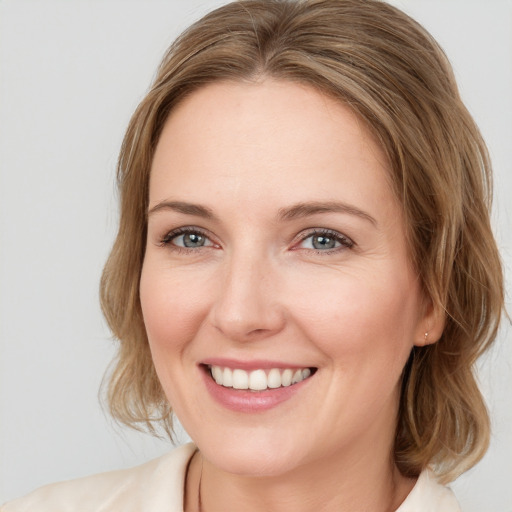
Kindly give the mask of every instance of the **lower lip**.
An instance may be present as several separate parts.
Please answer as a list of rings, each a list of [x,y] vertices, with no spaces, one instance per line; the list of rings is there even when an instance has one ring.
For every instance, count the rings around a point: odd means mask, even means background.
[[[214,381],[207,369],[202,372],[206,387],[213,399],[226,408],[236,412],[251,413],[255,413],[265,411],[273,408],[286,401],[292,397],[305,386],[311,377],[300,382],[289,386],[261,391],[240,390],[226,387],[219,385]]]

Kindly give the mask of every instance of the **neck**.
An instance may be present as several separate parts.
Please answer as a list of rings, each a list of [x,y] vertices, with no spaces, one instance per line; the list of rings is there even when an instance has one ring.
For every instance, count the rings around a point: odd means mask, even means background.
[[[185,499],[185,512],[208,512],[220,510],[243,510],[247,512],[256,512],[272,510],[276,512],[307,512],[312,510],[363,512],[391,512],[396,510],[413,487],[415,481],[402,476],[392,462],[389,449],[386,456],[379,458],[377,449],[363,457],[354,450],[347,450],[343,453],[335,453],[281,475],[269,477],[258,477],[232,474],[215,467],[198,452],[191,461],[187,477]]]

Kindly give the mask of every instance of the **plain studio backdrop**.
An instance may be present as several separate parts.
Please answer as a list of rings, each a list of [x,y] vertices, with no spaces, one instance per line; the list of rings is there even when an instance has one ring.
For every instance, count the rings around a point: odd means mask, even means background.
[[[217,0],[132,1],[128,0],[0,0],[0,465],[0,503],[46,483],[137,464],[171,449],[169,443],[113,425],[98,403],[98,389],[105,370],[115,351],[98,304],[98,283],[102,267],[112,242],[117,222],[117,203],[113,185],[117,154],[128,119],[148,87],[163,52],[182,30],[210,9],[224,3]],[[495,168],[495,202],[493,221],[508,277],[508,306],[510,310],[510,282],[512,255],[512,0],[404,0],[394,2],[425,25],[444,47],[453,64],[463,96],[489,144]],[[452,484],[465,512],[512,512],[512,370],[511,329],[506,323],[496,346],[480,365],[480,379],[494,420],[491,450],[477,467]]]

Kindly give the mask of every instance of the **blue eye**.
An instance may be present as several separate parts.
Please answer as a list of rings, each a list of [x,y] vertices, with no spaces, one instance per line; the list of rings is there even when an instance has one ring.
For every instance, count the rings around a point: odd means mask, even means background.
[[[307,242],[308,240],[311,245],[313,249],[319,250],[332,249],[340,246],[341,245],[334,237],[321,235],[314,235],[307,238]]]
[[[200,247],[204,246],[206,242],[206,238],[202,235],[197,233],[188,233],[181,235],[174,239],[174,243],[179,246],[181,246],[189,248],[193,248]]]
[[[179,248],[192,249],[213,246],[212,241],[200,231],[192,229],[179,229],[169,233],[162,239],[161,244],[164,245],[173,245]]]
[[[324,251],[335,250],[342,247],[345,248],[351,248],[355,244],[349,238],[334,231],[327,230],[325,231],[315,231],[314,233],[310,234],[303,238],[299,245],[300,249],[311,249],[317,251]]]

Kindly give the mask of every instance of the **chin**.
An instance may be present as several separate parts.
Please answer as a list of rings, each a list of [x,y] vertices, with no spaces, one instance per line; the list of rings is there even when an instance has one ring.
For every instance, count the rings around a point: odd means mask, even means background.
[[[282,439],[276,439],[282,436],[273,436],[275,439],[258,439],[249,432],[247,435],[239,438],[235,435],[225,442],[217,442],[197,443],[200,450],[207,460],[218,468],[226,472],[243,476],[260,477],[270,477],[284,474],[298,467],[301,463],[301,457],[298,449],[292,450],[285,444],[292,444],[288,438],[288,443],[283,444]],[[301,441],[294,446],[301,446]],[[247,439],[249,435],[251,439]]]

